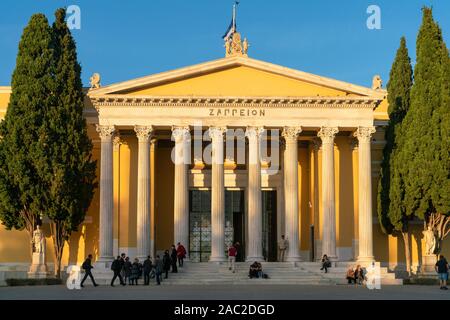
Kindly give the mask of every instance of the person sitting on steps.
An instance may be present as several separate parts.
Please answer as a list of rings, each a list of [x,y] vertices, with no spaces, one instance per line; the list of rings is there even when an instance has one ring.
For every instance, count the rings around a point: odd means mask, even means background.
[[[262,268],[262,264],[256,261],[250,266],[249,274],[249,278],[251,279],[254,278],[262,278],[262,273],[263,275]]]
[[[325,270],[325,274],[326,273],[328,272],[328,268],[332,267],[331,266],[331,262],[328,258],[326,254],[324,254],[322,260],[321,259],[322,267],[320,270]]]
[[[354,270],[352,266],[351,265],[347,271],[346,278],[348,280],[348,284],[350,284],[355,283],[356,285],[355,271]]]

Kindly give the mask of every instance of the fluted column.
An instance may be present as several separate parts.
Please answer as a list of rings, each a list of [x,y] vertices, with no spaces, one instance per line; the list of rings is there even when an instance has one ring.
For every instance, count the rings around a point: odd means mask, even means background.
[[[104,263],[106,265],[113,260],[113,209],[114,205],[113,192],[113,135],[115,130],[115,126],[103,126],[97,125],[96,129],[99,134],[101,141],[100,178],[100,201],[99,234],[99,256],[97,262],[101,264]]]
[[[179,242],[184,245],[187,251],[189,250],[189,210],[187,166],[190,160],[190,129],[187,127],[172,127],[172,135],[175,142],[174,158],[175,166],[174,193],[174,242],[175,246]]]
[[[334,138],[338,131],[338,128],[334,127],[322,127],[318,134],[322,141],[322,202],[323,216],[322,249],[322,255],[325,254],[332,260],[337,260],[336,241],[336,232],[335,187],[334,160]]]
[[[298,200],[298,153],[297,136],[301,131],[301,127],[285,127],[282,133],[286,143],[284,155],[284,188],[285,210],[285,226],[286,238],[289,244],[287,254],[286,261],[292,261],[290,262],[300,261],[299,223]]]
[[[137,258],[143,262],[150,253],[150,208],[151,204],[150,199],[150,145],[149,143],[152,131],[152,126],[135,126],[134,128],[138,141],[138,169],[137,176],[138,174],[137,199]]]
[[[215,262],[226,261],[225,252],[225,201],[224,178],[224,149],[223,136],[226,131],[226,128],[220,127],[211,127],[209,130],[209,134],[212,140],[212,169],[211,192],[211,220],[212,224],[211,253],[210,261]]]
[[[372,192],[371,169],[371,136],[376,131],[374,127],[359,127],[353,135],[358,138],[358,151],[359,179],[358,183],[359,187],[358,193],[359,213],[359,252],[358,261],[362,263],[369,263],[374,261],[373,251],[372,218]]]
[[[247,261],[259,261],[263,260],[262,249],[262,205],[261,182],[260,150],[260,137],[264,130],[263,128],[255,127],[248,127],[245,134],[248,139],[249,145],[248,156],[249,160],[248,167],[248,246]]]

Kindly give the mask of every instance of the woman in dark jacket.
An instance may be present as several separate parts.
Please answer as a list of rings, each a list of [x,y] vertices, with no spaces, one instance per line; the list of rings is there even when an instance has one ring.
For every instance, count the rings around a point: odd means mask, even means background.
[[[125,260],[123,267],[124,273],[124,282],[126,283],[128,279],[128,284],[131,285],[131,281],[130,276],[131,278],[131,272],[132,264],[130,261],[129,257],[126,257]]]
[[[319,270],[325,270],[325,274],[326,273],[328,272],[328,268],[332,267],[331,266],[331,262],[327,256],[328,255],[324,254],[321,262],[322,264],[322,268]]]
[[[135,258],[131,268],[131,277],[130,277],[132,286],[133,285],[138,285],[138,279],[139,279],[141,274],[142,266],[137,258]]]
[[[172,273],[177,273],[177,251],[174,244],[173,246],[172,244],[171,251],[171,259]]]
[[[167,279],[168,277],[168,273],[170,269],[171,265],[171,259],[169,254],[169,250],[165,250],[165,252],[163,258],[163,266],[165,274],[165,278]]]

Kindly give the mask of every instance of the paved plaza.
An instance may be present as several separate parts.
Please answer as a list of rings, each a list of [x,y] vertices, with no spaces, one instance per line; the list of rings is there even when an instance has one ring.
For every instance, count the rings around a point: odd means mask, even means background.
[[[157,285],[116,287],[102,286],[97,287],[87,286],[81,290],[68,290],[64,285],[51,286],[5,287],[0,287],[0,300],[28,299],[39,300],[53,299],[66,300],[76,300],[93,299],[106,300],[115,299],[120,300],[124,299],[135,300],[143,299],[154,300],[285,300],[313,300],[317,299],[340,300],[362,299],[367,300],[375,299],[380,300],[450,300],[450,291],[443,291],[435,286],[416,286],[412,285],[398,286],[384,286],[379,290],[370,290],[365,287],[359,287],[343,285],[325,286],[267,285],[243,286],[238,285],[218,286],[213,285],[201,286],[196,285],[186,286],[180,285],[172,286],[168,285],[157,287]]]

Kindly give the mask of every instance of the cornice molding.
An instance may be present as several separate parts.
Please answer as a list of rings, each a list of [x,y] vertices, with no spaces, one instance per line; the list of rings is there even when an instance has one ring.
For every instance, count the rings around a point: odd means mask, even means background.
[[[99,96],[92,96],[89,98],[98,112],[102,107],[204,107],[251,107],[278,108],[356,108],[361,108],[374,109],[382,100],[369,97],[218,97],[206,96],[202,97],[198,96],[140,96],[118,95],[103,95]]]

